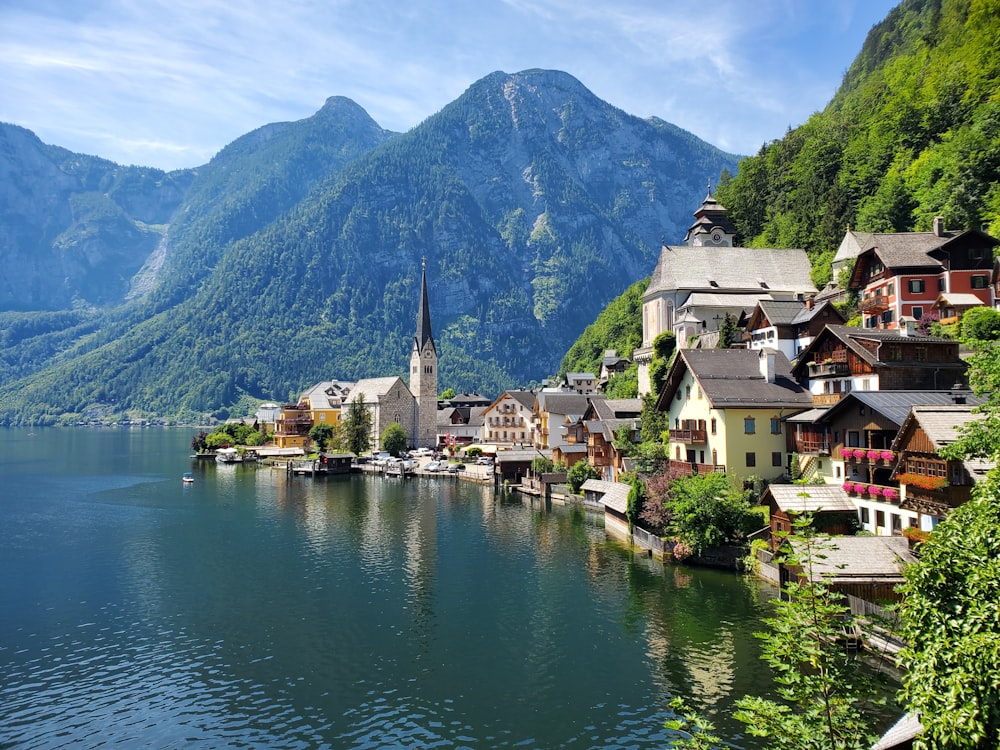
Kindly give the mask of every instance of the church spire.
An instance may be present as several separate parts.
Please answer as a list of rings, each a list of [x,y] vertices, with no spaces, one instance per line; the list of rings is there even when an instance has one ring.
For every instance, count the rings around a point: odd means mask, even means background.
[[[419,303],[415,341],[416,349],[423,350],[425,345],[430,341],[431,346],[434,347],[432,335],[426,280],[426,259],[422,259],[421,297]]]

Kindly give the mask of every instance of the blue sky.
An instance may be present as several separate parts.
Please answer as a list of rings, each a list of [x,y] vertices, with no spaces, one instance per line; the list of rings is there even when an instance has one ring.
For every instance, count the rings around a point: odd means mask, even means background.
[[[803,122],[831,99],[871,27],[885,17],[895,0],[410,0],[0,0],[0,120],[31,129],[45,142],[123,163],[172,169],[202,165],[233,139],[266,123],[302,119],[316,112],[330,95],[346,96],[359,104],[384,128],[405,132],[433,114],[489,72],[543,68],[567,71],[605,101],[639,117],[658,116],[727,151],[749,154]]]

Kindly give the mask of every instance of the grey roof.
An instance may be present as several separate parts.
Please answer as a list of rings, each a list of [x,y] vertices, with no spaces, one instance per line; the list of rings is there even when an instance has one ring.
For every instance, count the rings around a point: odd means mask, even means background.
[[[633,398],[629,399],[592,399],[591,404],[594,411],[600,419],[604,420],[615,419],[627,419],[639,416],[641,414],[643,403],[641,398]]]
[[[807,323],[824,309],[828,307],[835,312],[840,319],[844,320],[843,316],[836,309],[829,300],[822,300],[810,307],[803,305],[802,308],[792,321],[792,325],[799,325]]]
[[[824,407],[820,408],[813,408],[785,418],[785,422],[812,424],[820,420],[828,411],[830,407]]]
[[[815,513],[820,511],[833,512],[848,512],[855,513],[857,509],[853,501],[840,486],[832,485],[802,485],[792,484],[788,485],[770,484],[766,490],[773,498],[779,509],[787,513]]]
[[[826,335],[831,334],[842,342],[853,352],[864,361],[872,365],[887,366],[913,366],[913,361],[894,362],[878,359],[876,353],[861,343],[863,341],[882,343],[919,343],[926,346],[956,346],[956,341],[939,337],[925,336],[907,336],[894,329],[873,329],[834,324],[827,324],[823,331],[799,354],[796,363],[796,369],[804,368],[813,350],[819,347]],[[932,367],[939,368],[949,367],[964,370],[965,365],[960,359],[953,362],[934,362]]]
[[[823,559],[812,559],[811,566],[813,580],[825,579],[834,582],[869,581],[879,581],[903,582],[902,571],[905,565],[915,561],[907,539],[901,536],[832,536],[822,550]],[[793,541],[793,549],[797,544]]]
[[[588,479],[582,486],[583,490],[602,494],[599,502],[611,509],[624,514],[627,508],[627,501],[630,485],[622,483],[602,480]]]
[[[977,295],[970,293],[949,293],[943,292],[939,294],[936,304],[942,304],[958,307],[966,306],[971,307],[984,305],[982,301]]]
[[[540,411],[544,411],[550,414],[571,415],[582,415],[586,410],[590,400],[600,400],[600,398],[593,394],[589,396],[575,393],[568,393],[540,392],[537,396],[537,404]]]
[[[706,292],[692,292],[678,309],[691,309],[697,307],[721,307],[732,308],[736,307],[751,310],[758,304],[772,299],[769,293],[732,293]]]
[[[685,289],[709,291],[728,290],[733,292],[776,291],[792,293],[816,293],[810,278],[811,265],[805,251],[801,249],[752,249],[733,247],[670,246],[664,244],[645,295]]]
[[[422,351],[425,345],[429,342],[432,349],[436,350],[432,335],[427,289],[426,276],[426,268],[422,269],[421,286],[421,293],[417,316],[416,334],[414,340],[414,346],[418,351]]]
[[[927,405],[918,405],[913,407],[909,417],[915,421],[937,448],[956,441],[961,435],[962,429],[966,424],[981,418],[978,414],[974,413],[975,405],[968,404],[962,405],[951,404],[939,406]],[[996,463],[980,458],[971,458],[963,462],[971,477],[976,477],[994,468]],[[902,450],[905,430],[901,429],[893,443],[893,450]]]
[[[804,302],[797,300],[775,300],[761,300],[759,304],[762,313],[772,325],[790,325],[795,322],[796,317],[807,307]]]
[[[882,415],[897,425],[902,425],[912,408],[919,405],[938,406],[955,405],[955,397],[959,395],[965,398],[970,405],[980,404],[981,400],[973,395],[971,391],[915,391],[902,390],[898,391],[853,391],[847,394],[836,404],[825,410],[825,419],[832,419],[845,409],[855,408],[854,403],[859,402],[874,412]]]
[[[502,401],[505,397],[509,397],[523,406],[530,410],[534,407],[536,396],[535,391],[525,390],[507,390],[490,405],[496,404]]]
[[[867,244],[872,236],[872,233],[863,232],[859,232],[848,230],[837,251],[832,262],[846,261],[856,257]]]
[[[358,394],[361,394],[365,403],[374,403],[379,397],[387,394],[397,382],[402,384],[405,389],[406,385],[398,376],[386,376],[388,377],[371,378],[360,380],[357,382],[348,395],[348,399],[352,401],[356,398]]]
[[[727,349],[681,349],[671,369],[671,373],[683,363],[690,369],[713,408],[742,406],[760,408],[768,406],[805,409],[813,406],[811,393],[790,377],[790,363],[783,353],[773,350]],[[768,382],[761,373],[760,357],[768,353],[775,356],[775,382]]]
[[[962,233],[951,231],[939,236],[932,232],[924,232],[881,234],[873,234],[868,237],[868,241],[862,246],[862,252],[872,250],[887,268],[916,267],[941,268],[941,262],[929,255],[930,252],[946,244]]]

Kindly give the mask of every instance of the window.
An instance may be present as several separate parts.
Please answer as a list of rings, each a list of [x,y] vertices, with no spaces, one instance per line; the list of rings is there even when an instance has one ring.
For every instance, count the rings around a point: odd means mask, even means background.
[[[921,293],[925,291],[925,284],[924,280],[920,279],[912,279],[908,281],[908,288],[910,293]]]
[[[697,389],[697,398],[700,400],[704,399],[703,398],[703,392],[701,386],[699,385]]]
[[[902,347],[898,345],[890,345],[888,348],[887,359],[891,361],[900,361],[902,358]]]
[[[717,434],[717,422],[716,418],[712,418],[711,421],[711,434],[714,434],[713,435]]]
[[[885,527],[885,515],[884,511],[876,510],[876,521],[875,523],[876,527]]]
[[[891,282],[888,284],[887,291],[887,296],[893,296],[895,292],[894,289],[894,284],[895,283]]]
[[[781,434],[781,423],[779,418],[772,417],[770,421],[771,434],[776,435]]]
[[[939,292],[947,292],[946,285],[946,281],[944,277],[939,277],[937,281],[938,289]]]
[[[912,316],[917,320],[922,319],[923,313],[923,306],[914,306],[912,309]]]
[[[416,374],[417,372],[417,366],[415,365],[413,365],[411,369],[412,374]]]
[[[971,277],[971,288],[976,289],[983,289],[987,288],[988,284],[988,276],[980,274],[976,274]]]
[[[781,451],[772,452],[772,467],[781,467],[783,464],[783,456]]]
[[[901,534],[902,530],[902,520],[900,514],[892,513],[891,516],[891,526],[893,534]]]
[[[870,523],[870,512],[868,507],[863,506],[860,509],[860,513],[861,521],[864,525]]]
[[[841,474],[841,469],[840,465],[835,465],[835,478],[839,479],[842,475]]]
[[[916,347],[914,351],[914,358],[916,361],[923,362],[927,362],[927,351],[926,347]]]
[[[887,310],[882,313],[881,318],[883,325],[887,325],[892,323],[894,318],[894,310]]]
[[[424,369],[425,374],[432,374],[433,372],[433,367],[429,365],[426,365]]]
[[[746,465],[748,468],[756,466],[756,457],[754,452],[746,452]]]
[[[847,447],[860,447],[860,431],[851,430],[847,432]]]
[[[755,418],[751,417],[747,417],[744,421],[744,428],[745,434],[755,434]]]
[[[690,400],[691,396],[691,387],[692,386],[688,385],[685,390],[686,392],[685,396],[686,400]]]

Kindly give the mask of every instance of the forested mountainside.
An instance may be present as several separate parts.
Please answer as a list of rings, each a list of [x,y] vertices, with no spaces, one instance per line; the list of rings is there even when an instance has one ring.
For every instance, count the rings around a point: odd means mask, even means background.
[[[426,262],[435,337],[439,344],[442,386],[490,393],[552,374],[574,338],[624,288],[653,269],[661,240],[680,241],[709,180],[735,167],[737,159],[660,120],[635,118],[601,101],[566,73],[534,70],[515,74],[493,73],[409,133],[398,136],[379,129],[354,103],[333,99],[311,120],[265,127],[237,141],[195,173],[156,253],[145,267],[143,294],[86,321],[49,315],[48,325],[34,326],[24,319],[0,324],[5,346],[0,397],[0,420],[17,423],[124,413],[190,418],[213,412],[220,416],[246,398],[284,399],[323,379],[405,374],[415,322],[421,264]]]
[[[817,287],[828,280],[831,260],[847,228],[871,232],[928,231],[936,214],[944,217],[947,228],[984,228],[1000,237],[1000,87],[1000,5],[994,0],[905,0],[873,28],[831,102],[822,112],[741,162],[738,175],[719,185],[717,195],[750,247],[801,247],[810,252]]]

